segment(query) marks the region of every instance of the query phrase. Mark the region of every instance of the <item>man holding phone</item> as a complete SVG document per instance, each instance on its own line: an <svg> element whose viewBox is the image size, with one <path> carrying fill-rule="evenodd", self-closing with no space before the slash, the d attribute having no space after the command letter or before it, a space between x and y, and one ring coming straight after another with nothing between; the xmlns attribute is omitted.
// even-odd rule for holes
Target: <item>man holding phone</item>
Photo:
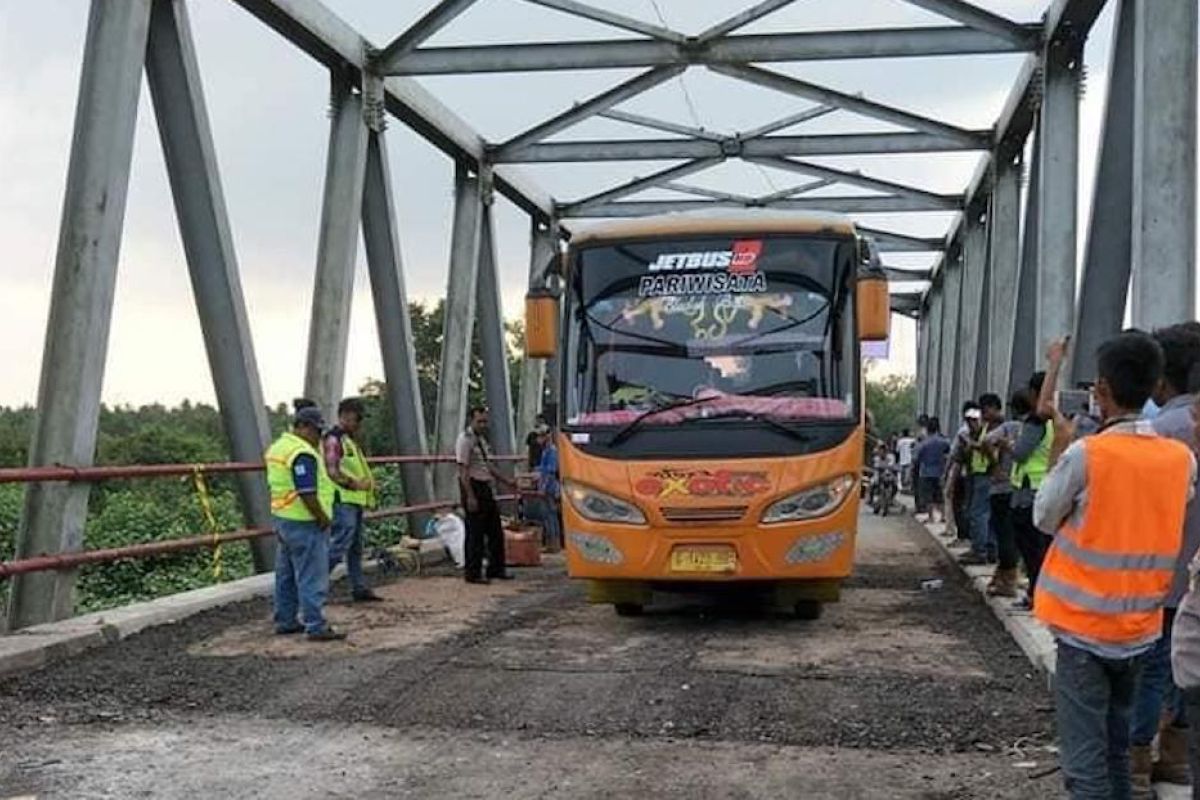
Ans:
<svg viewBox="0 0 1200 800"><path fill-rule="evenodd" d="M1139 415L1162 375L1163 352L1153 338L1143 332L1125 332L1099 348L1095 398L1104 422L1098 434L1074 441L1074 425L1055 407L1042 404L1054 422L1051 467L1036 497L1033 516L1037 527L1055 536L1040 573L1034 601L1034 615L1050 629L1057 642L1055 701L1062 767L1068 792L1077 797L1131 797L1130 724L1136 688L1144 657L1161 637L1164 601L1170 589L1182 537L1182 526L1195 481L1196 461L1189 447L1160 435ZM1065 339L1050 346L1050 367L1041 397L1045 400L1065 356L1067 343Z"/></svg>

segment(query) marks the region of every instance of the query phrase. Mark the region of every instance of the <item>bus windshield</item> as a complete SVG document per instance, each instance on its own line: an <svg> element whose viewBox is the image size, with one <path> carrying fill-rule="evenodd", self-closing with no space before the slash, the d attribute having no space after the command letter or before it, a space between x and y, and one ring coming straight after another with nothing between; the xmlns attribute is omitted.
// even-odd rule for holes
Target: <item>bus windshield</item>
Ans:
<svg viewBox="0 0 1200 800"><path fill-rule="evenodd" d="M772 423L853 418L858 367L852 307L855 242L848 238L776 235L767 237L705 237L676 240L650 240L581 249L570 279L564 393L567 423L573 427L625 426L640 418L659 426L695 420L764 419Z"/></svg>

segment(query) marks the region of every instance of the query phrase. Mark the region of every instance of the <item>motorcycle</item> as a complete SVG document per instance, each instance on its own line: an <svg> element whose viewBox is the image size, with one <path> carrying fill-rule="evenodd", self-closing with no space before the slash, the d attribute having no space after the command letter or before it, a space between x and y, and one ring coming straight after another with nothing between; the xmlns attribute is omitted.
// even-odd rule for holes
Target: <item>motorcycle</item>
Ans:
<svg viewBox="0 0 1200 800"><path fill-rule="evenodd" d="M875 469L871 487L871 502L873 513L882 516L887 516L893 506L898 489L898 478L896 468L888 466Z"/></svg>

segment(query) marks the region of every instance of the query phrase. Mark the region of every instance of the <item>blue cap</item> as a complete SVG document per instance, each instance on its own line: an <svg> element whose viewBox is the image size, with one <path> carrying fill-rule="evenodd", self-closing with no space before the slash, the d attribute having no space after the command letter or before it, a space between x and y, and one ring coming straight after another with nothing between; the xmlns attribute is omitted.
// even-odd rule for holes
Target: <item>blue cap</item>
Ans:
<svg viewBox="0 0 1200 800"><path fill-rule="evenodd" d="M314 426L319 430L324 429L326 424L322 414L319 408L314 406L310 406L297 410L293 418L294 425L305 424Z"/></svg>

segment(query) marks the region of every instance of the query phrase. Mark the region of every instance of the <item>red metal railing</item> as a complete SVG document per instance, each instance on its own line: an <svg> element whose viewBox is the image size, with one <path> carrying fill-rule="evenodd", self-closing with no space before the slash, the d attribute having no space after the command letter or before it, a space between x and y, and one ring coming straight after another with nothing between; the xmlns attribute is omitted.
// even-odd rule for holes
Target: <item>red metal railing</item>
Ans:
<svg viewBox="0 0 1200 800"><path fill-rule="evenodd" d="M270 527L256 527L221 533L149 542L119 547L37 556L0 563L0 579L32 572L72 569L83 565L153 557L192 550L215 548L223 544L265 537L274 534ZM263 471L264 465L259 462L221 462L206 464L175 464L72 467L56 466L0 469L0 483L64 482L96 482L115 479L191 476L197 472L208 475ZM455 501L435 501L426 503L389 507L367 512L365 518L371 520L392 518L409 514L452 508L459 504ZM379 466L413 463L451 463L455 458L445 455L419 456L397 456L369 457L369 463ZM521 456L497 456L496 460L512 462L523 460ZM496 498L502 501L518 500L518 495L503 495Z"/></svg>

